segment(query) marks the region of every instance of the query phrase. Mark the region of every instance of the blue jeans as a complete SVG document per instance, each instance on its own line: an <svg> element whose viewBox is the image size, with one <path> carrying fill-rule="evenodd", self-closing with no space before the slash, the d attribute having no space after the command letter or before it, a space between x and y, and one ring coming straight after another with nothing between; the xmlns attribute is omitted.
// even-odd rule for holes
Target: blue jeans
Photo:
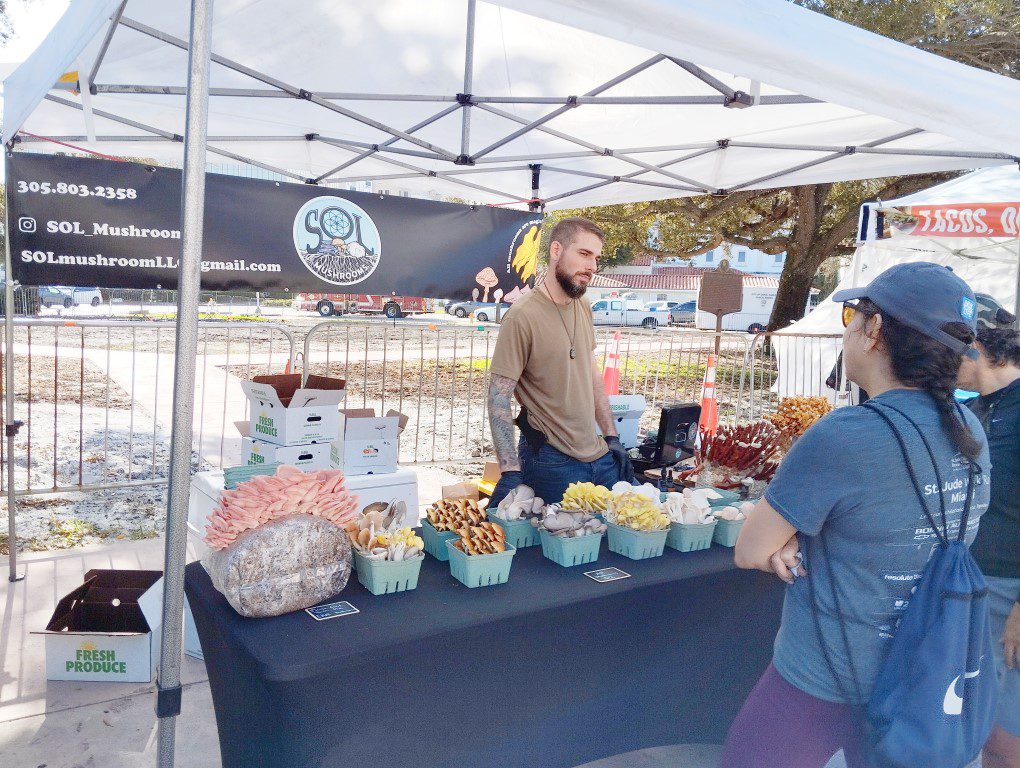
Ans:
<svg viewBox="0 0 1020 768"><path fill-rule="evenodd" d="M591 462L583 462L569 456L546 444L536 454L522 436L518 447L524 483L533 489L537 497L541 498L547 503L559 503L569 484L576 482L590 482L610 488L621 479L612 454L608 452L603 456Z"/></svg>
<svg viewBox="0 0 1020 768"><path fill-rule="evenodd" d="M997 675L999 680L999 695L997 713L997 724L1013 736L1020 736L1020 669L1008 669L1005 664L1004 647L1001 642L1005 629L1006 620L1016 600L1020 598L1020 579L985 576L989 589L989 603L992 637Z"/></svg>

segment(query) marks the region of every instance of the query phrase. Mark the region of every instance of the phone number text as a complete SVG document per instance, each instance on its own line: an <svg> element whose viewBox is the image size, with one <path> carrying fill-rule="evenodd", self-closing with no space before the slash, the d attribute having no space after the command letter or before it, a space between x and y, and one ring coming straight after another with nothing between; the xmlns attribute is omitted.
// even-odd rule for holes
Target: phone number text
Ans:
<svg viewBox="0 0 1020 768"><path fill-rule="evenodd" d="M137 199L137 191L132 188L116 188L104 186L91 186L84 184L67 183L35 182L17 181L17 192L22 194L29 193L67 195L86 197L96 197L119 200Z"/></svg>

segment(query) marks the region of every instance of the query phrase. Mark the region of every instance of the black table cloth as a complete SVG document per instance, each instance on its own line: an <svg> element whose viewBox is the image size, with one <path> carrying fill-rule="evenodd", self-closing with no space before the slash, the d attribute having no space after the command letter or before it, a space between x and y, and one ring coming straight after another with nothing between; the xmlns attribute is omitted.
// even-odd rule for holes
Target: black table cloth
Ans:
<svg viewBox="0 0 1020 768"><path fill-rule="evenodd" d="M779 619L783 585L772 575L734 570L731 549L718 547L685 554L667 548L663 557L637 562L608 552L605 541L597 563L566 569L542 557L540 546L517 550L508 584L468 589L452 578L448 565L426 556L416 591L374 597L353 578L336 600L350 600L361 613L319 622L303 611L268 619L241 618L215 589L199 562L187 566L185 587L201 641L210 680L224 768L398 767L479 768L514 766L564 768L643 747L690 742L721 742L739 707L770 660ZM601 585L584 576L584 571L616 565L633 577Z"/></svg>

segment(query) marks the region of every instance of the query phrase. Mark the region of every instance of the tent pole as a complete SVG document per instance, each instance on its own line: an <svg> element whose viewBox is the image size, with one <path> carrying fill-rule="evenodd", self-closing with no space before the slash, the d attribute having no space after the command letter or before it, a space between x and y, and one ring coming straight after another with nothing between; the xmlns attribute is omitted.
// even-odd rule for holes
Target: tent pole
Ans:
<svg viewBox="0 0 1020 768"><path fill-rule="evenodd" d="M181 708L180 676L184 593L183 586L187 539L186 527L192 452L195 368L197 355L198 313L203 232L209 75L211 47L213 0L192 0L190 33L188 87L182 189L182 245L179 272L173 406L167 508L161 649L156 701L158 754L159 768L173 768L176 718Z"/></svg>
<svg viewBox="0 0 1020 768"><path fill-rule="evenodd" d="M475 28L476 0L468 0L467 11L467 24L465 42L465 63L462 98L463 102L462 109L461 155L465 159L469 154L470 132L470 100L473 84L473 67Z"/></svg>
<svg viewBox="0 0 1020 768"><path fill-rule="evenodd" d="M10 246L10 220L8 200L8 185L4 184L4 193L5 227L4 232L5 252L4 292L5 300L4 323L5 342L4 373L4 393L5 397L4 424L7 451L6 456L6 490L8 510L8 540L9 582L15 582L21 579L17 574L16 498L14 485L15 465L14 461L15 439L21 424L13 420L14 410L14 330L13 326L14 304L14 287ZM8 163L13 153L8 151Z"/></svg>

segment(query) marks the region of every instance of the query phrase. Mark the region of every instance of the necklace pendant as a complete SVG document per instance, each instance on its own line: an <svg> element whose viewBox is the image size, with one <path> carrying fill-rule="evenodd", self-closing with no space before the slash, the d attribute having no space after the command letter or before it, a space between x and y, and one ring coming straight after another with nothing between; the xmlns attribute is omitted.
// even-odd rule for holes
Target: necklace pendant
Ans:
<svg viewBox="0 0 1020 768"><path fill-rule="evenodd" d="M576 357L576 352L574 347L571 347L569 353L570 359L575 359Z"/></svg>

